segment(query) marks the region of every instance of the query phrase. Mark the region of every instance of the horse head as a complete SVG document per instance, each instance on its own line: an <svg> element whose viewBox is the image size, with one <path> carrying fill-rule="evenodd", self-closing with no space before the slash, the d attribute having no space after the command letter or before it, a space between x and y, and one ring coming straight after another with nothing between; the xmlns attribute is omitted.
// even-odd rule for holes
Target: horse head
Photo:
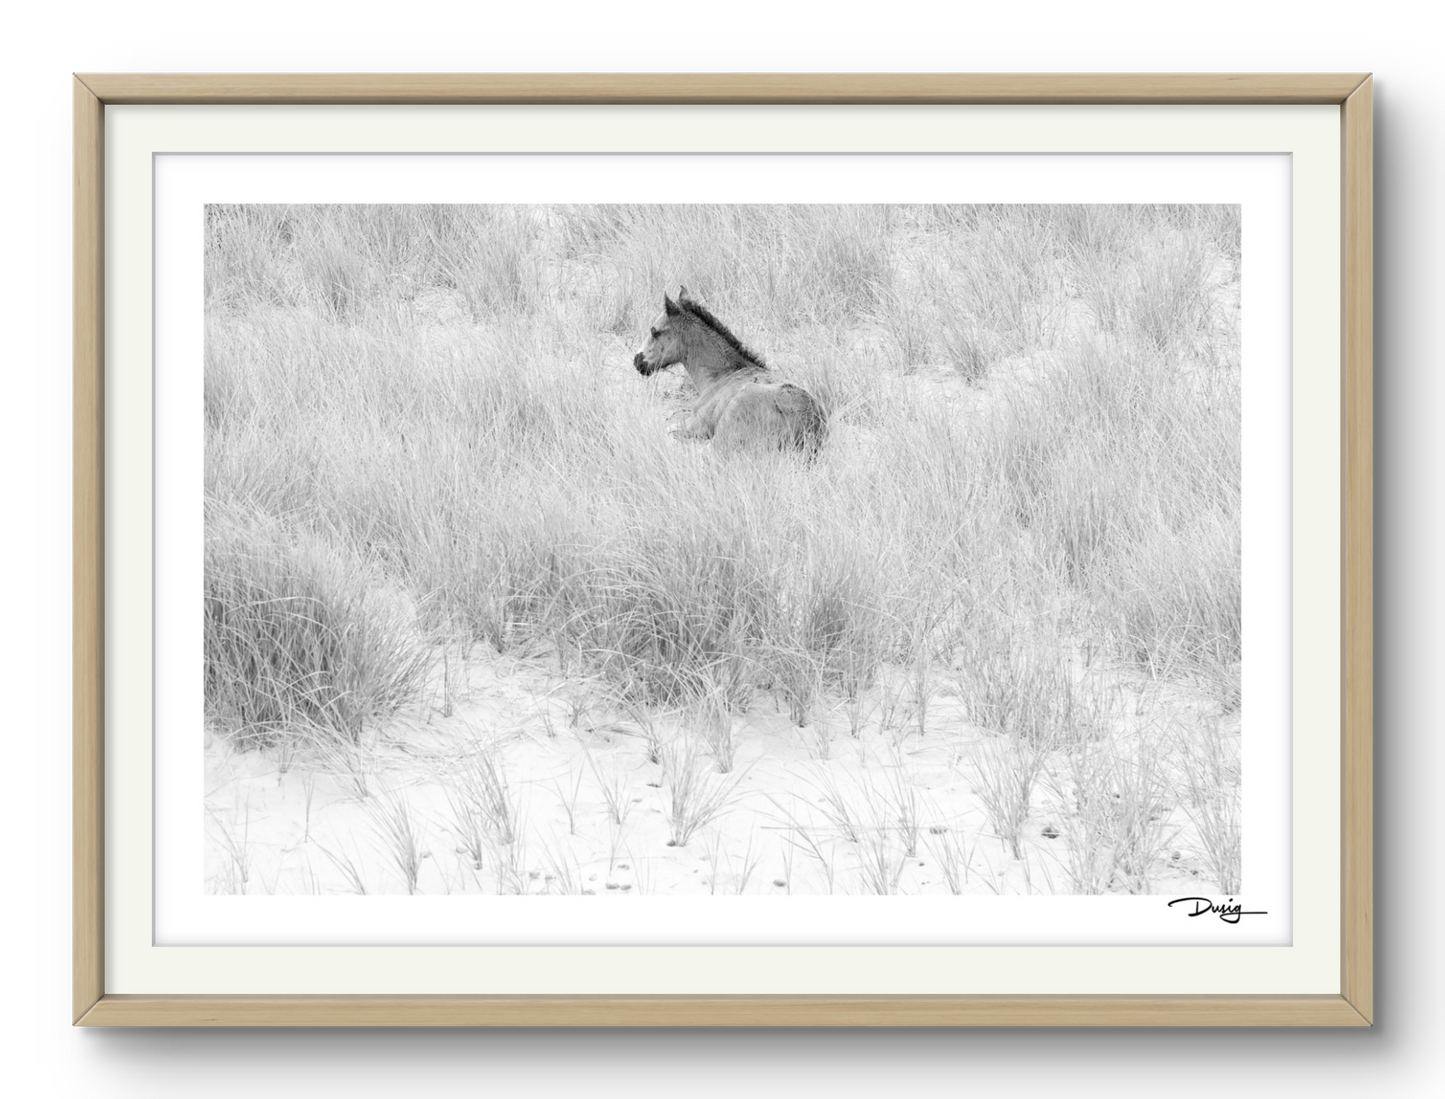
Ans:
<svg viewBox="0 0 1445 1099"><path fill-rule="evenodd" d="M682 334L684 315L682 308L665 294L663 311L650 326L648 338L634 357L633 365L640 374L647 376L683 361L685 354L685 346ZM682 287L679 297L684 298L687 291Z"/></svg>

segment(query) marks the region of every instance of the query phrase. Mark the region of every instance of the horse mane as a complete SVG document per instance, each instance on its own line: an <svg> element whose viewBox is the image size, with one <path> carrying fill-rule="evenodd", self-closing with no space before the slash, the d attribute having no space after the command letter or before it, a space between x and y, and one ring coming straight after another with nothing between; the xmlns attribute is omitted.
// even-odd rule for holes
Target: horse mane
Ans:
<svg viewBox="0 0 1445 1099"><path fill-rule="evenodd" d="M749 364L763 370L769 369L762 357L742 343L734 334L703 305L687 298L679 298L678 304L680 308L700 321L727 344L734 351Z"/></svg>

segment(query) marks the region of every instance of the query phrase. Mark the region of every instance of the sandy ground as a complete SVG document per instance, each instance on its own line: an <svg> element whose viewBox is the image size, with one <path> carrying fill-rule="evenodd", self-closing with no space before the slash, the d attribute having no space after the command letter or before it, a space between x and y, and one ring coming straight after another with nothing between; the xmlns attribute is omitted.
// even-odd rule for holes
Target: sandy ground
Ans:
<svg viewBox="0 0 1445 1099"><path fill-rule="evenodd" d="M765 694L732 720L733 768L721 774L716 753L700 750L695 764L702 789L720 798L719 813L677 844L673 788L652 746L698 742L694 714L631 715L608 703L598 685L560 677L549 652L499 658L475 649L466 656L464 685L452 657L452 704L402 718L353 749L234 750L225 738L209 737L205 755L206 887L211 892L274 894L358 892L655 894L984 893L1071 892L1063 805L1071 795L1066 753L1052 753L1038 783L1019 858L997 837L976 788L979 763L1006 749L1006 739L969 725L942 668L920 732L906 675L891 668L857 708L840 701L801 728ZM1148 892L1195 893L1211 889L1186 816L1176 805L1160 825L1172 838L1149 873ZM495 830L468 828L462 774L484 757L494 761L516 816L513 842L502 842ZM1175 720L1207 716L1207 707L1175 686L1135 692L1130 709L1141 730L1166 709ZM405 869L408 845L416 852L414 883ZM413 839L398 843L396 823L401 818Z"/></svg>

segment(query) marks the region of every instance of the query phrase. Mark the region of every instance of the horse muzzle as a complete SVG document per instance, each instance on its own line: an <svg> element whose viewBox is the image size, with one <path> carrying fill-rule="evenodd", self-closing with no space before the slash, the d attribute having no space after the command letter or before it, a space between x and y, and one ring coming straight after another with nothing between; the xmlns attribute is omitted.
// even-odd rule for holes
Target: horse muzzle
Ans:
<svg viewBox="0 0 1445 1099"><path fill-rule="evenodd" d="M640 351L634 357L633 364L638 373L645 377L650 375L656 371L657 367L647 362Z"/></svg>

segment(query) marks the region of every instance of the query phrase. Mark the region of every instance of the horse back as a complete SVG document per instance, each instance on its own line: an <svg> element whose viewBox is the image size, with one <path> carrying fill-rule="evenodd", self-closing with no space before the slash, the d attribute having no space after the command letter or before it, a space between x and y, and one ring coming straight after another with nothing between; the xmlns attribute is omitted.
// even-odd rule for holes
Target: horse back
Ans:
<svg viewBox="0 0 1445 1099"><path fill-rule="evenodd" d="M826 433L826 418L821 407L804 388L767 376L751 378L748 384L739 388L720 417L715 438L723 446L757 446L800 449L811 456L819 449Z"/></svg>

